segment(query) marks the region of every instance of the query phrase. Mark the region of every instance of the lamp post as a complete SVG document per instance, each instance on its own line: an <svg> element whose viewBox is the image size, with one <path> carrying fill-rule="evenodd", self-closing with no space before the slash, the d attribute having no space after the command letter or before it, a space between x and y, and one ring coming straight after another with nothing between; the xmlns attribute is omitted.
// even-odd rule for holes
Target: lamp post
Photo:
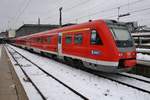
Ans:
<svg viewBox="0 0 150 100"><path fill-rule="evenodd" d="M62 26L62 11L63 7L60 7L59 10L60 17L59 18L59 25Z"/></svg>

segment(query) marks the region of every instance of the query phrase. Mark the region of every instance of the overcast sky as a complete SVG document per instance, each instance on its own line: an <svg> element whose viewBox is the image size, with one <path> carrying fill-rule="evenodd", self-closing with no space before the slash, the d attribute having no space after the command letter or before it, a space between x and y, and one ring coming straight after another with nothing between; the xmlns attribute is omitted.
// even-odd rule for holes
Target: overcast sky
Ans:
<svg viewBox="0 0 150 100"><path fill-rule="evenodd" d="M3 31L9 28L17 28L24 24L31 23L37 23L37 20L39 16L41 20L41 23L48 24L58 24L59 14L59 7L63 7L63 24L71 22L78 23L84 22L89 20L90 19L117 19L118 11L118 7L120 7L119 13L122 14L129 13L132 15L120 18L120 21L138 21L139 26L140 25L149 25L150 27L150 0L0 0L0 31Z"/></svg>

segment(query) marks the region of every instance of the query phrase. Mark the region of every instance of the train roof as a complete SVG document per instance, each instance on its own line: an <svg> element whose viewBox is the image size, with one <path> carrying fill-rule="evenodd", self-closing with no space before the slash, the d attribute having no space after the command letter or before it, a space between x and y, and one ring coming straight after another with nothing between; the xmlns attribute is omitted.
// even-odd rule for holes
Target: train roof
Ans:
<svg viewBox="0 0 150 100"><path fill-rule="evenodd" d="M60 32L67 30L70 30L74 28L76 29L83 28L84 26L84 28L92 24L99 22L106 22L108 24L114 24L125 25L125 23L124 22L120 22L113 20L104 20L101 19L97 20L89 20L89 22L87 22L79 24L74 24L67 26L69 25L62 27L61 27L54 29L46 31L41 32L34 34L24 36L16 38L18 39L27 38L25 37L34 36L32 37L36 36L34 37L41 35L45 34L45 35L50 32L53 33L55 33L57 30L57 33Z"/></svg>
<svg viewBox="0 0 150 100"><path fill-rule="evenodd" d="M37 33L29 35L18 37L15 39L20 39L25 38L30 36L34 36L32 37L42 35L45 33L45 34L50 32L55 33L57 30L57 32L61 32L69 29L72 30L70 29L77 28L75 29L80 28L82 28L88 26L89 24L93 24L99 22L99 21L104 22L104 20L95 20L91 21L79 24L75 24L67 26L54 29L50 30Z"/></svg>

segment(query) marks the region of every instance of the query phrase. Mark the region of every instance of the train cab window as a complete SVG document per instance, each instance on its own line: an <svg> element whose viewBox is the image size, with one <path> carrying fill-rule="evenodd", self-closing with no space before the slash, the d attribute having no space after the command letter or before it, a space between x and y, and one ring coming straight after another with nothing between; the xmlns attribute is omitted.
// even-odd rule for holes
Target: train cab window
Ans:
<svg viewBox="0 0 150 100"><path fill-rule="evenodd" d="M97 31L96 30L92 30L91 33L91 41L90 41L92 45L97 45L102 44L102 42Z"/></svg>
<svg viewBox="0 0 150 100"><path fill-rule="evenodd" d="M72 36L70 35L66 35L65 40L66 43L68 44L72 43Z"/></svg>
<svg viewBox="0 0 150 100"><path fill-rule="evenodd" d="M47 41L50 45L51 42L51 38L52 37L48 36Z"/></svg>
<svg viewBox="0 0 150 100"><path fill-rule="evenodd" d="M83 38L82 34L75 34L74 39L74 43L77 44L81 44L83 40Z"/></svg>

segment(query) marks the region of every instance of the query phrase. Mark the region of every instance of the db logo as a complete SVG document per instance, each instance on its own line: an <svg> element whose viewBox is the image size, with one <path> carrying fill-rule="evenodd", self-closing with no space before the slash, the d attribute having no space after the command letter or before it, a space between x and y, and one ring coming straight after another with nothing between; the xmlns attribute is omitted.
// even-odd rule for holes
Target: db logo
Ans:
<svg viewBox="0 0 150 100"><path fill-rule="evenodd" d="M97 50L92 50L91 53L93 55L100 55L101 52Z"/></svg>

